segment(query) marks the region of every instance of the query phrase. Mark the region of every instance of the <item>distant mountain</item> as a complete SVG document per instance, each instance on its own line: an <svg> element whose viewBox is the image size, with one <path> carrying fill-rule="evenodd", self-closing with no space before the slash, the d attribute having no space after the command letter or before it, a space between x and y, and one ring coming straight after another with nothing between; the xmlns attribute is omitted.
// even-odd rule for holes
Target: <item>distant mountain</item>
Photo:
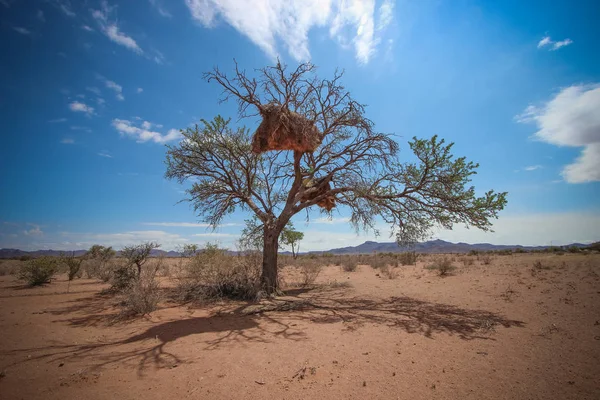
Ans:
<svg viewBox="0 0 600 400"><path fill-rule="evenodd" d="M338 248L325 251L309 252L310 253L357 254L364 254L376 252L378 253L385 252L397 253L407 251L415 251L419 253L466 253L473 250L480 251L487 251L510 250L520 249L527 250L542 250L551 246L532 246L510 245L495 245L487 243L472 244L464 243L454 243L443 241L444 240L436 240L418 243L410 247L401 247L395 242L379 242L367 241L357 246ZM587 247L583 244L575 243L564 247L576 246L579 247Z"/></svg>
<svg viewBox="0 0 600 400"><path fill-rule="evenodd" d="M466 253L473 250L480 251L490 251L522 249L527 251L536 250L542 250L552 246L532 246L510 245L495 245L487 243L470 244L466 243L452 243L437 239L436 240L418 243L411 247L401 247L395 242L381 242L367 241L357 246L338 248L325 251L318 251L304 252L299 254L319 254L323 253L342 254L363 254L388 252L395 253L407 251L415 251L419 253ZM0 259L13 258L17 258L23 256L30 256L34 257L45 256L58 256L63 252L55 250L40 250L28 252L16 249L0 249ZM181 253L174 251L165 251L156 249L152 251L151 256L179 257ZM569 245L561 246L565 248L573 246L585 248L591 245L574 243ZM86 250L74 250L75 256L80 256L86 253ZM234 251L227 252L233 255L238 253ZM289 252L283 252L280 254L292 254ZM65 251L64 253L71 253L71 251Z"/></svg>

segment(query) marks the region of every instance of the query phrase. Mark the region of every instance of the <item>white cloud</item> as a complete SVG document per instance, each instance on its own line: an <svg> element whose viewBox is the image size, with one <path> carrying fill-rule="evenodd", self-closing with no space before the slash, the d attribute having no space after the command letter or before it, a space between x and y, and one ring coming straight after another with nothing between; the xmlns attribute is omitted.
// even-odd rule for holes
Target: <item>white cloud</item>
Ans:
<svg viewBox="0 0 600 400"><path fill-rule="evenodd" d="M49 2L52 4L66 15L66 16L71 17L75 17L76 15L72 10L70 1L68 0L50 0Z"/></svg>
<svg viewBox="0 0 600 400"><path fill-rule="evenodd" d="M95 30L93 29L89 26L88 25L84 25L81 27L84 31L85 30L89 32L93 32Z"/></svg>
<svg viewBox="0 0 600 400"><path fill-rule="evenodd" d="M180 227L201 228L207 228L211 226L210 224L202 223L175 222L146 222L141 225L153 226L174 227ZM221 227L225 227L240 226L243 224L235 223L226 223L218 225Z"/></svg>
<svg viewBox="0 0 600 400"><path fill-rule="evenodd" d="M74 144L74 140L70 138L63 138L61 141L62 144Z"/></svg>
<svg viewBox="0 0 600 400"><path fill-rule="evenodd" d="M103 81L106 87L111 90L115 92L117 100L121 101L125 100L125 99L122 93L122 86L113 81L108 79L101 75L97 74L97 78L102 81ZM93 92L98 95L100 95L99 90L96 88L88 88L88 90L93 91L90 89L94 89L98 90L98 92Z"/></svg>
<svg viewBox="0 0 600 400"><path fill-rule="evenodd" d="M40 228L40 226L33 224L27 224L33 226L31 229L23 231L24 235L29 236L40 236L44 234L44 233Z"/></svg>
<svg viewBox="0 0 600 400"><path fill-rule="evenodd" d="M112 10L112 9L104 0L101 10L92 10L92 17L96 20L102 31L110 40L135 52L140 55L144 53L135 40L131 37L121 31L116 22L109 22L109 16Z"/></svg>
<svg viewBox="0 0 600 400"><path fill-rule="evenodd" d="M550 100L540 107L530 106L520 115L516 117L517 122L535 123L538 129L534 136L540 141L559 146L584 147L582 154L574 163L565 167L561 173L568 183L580 183L596 181L600 181L600 120L600 83L590 85L575 85L563 89Z"/></svg>
<svg viewBox="0 0 600 400"><path fill-rule="evenodd" d="M136 91L138 93L142 93L144 91L143 88L139 87L138 87Z"/></svg>
<svg viewBox="0 0 600 400"><path fill-rule="evenodd" d="M537 47L539 48L543 48L548 47L549 51L554 51L566 46L567 46L573 43L572 39L567 38L561 41L552 41L550 36L546 36L539 41Z"/></svg>
<svg viewBox="0 0 600 400"><path fill-rule="evenodd" d="M87 114L88 115L93 115L94 113L94 108L83 103L78 101L75 101L69 104L69 106L70 110L76 112L83 112Z"/></svg>
<svg viewBox="0 0 600 400"><path fill-rule="evenodd" d="M528 166L523 169L526 171L534 171L542 168L542 166L540 165L531 165L533 166Z"/></svg>
<svg viewBox="0 0 600 400"><path fill-rule="evenodd" d="M310 221L310 223L319 224L336 224L347 223L351 220L350 219L349 217L331 217L333 218L325 217L321 217Z"/></svg>
<svg viewBox="0 0 600 400"><path fill-rule="evenodd" d="M162 16L166 18L171 18L172 16L169 11L163 8L162 5L159 0L149 0L150 3L155 10Z"/></svg>
<svg viewBox="0 0 600 400"><path fill-rule="evenodd" d="M44 22L45 22L45 18L44 14L42 10L38 9L36 15L36 17L39 21Z"/></svg>
<svg viewBox="0 0 600 400"><path fill-rule="evenodd" d="M139 127L132 121L120 119L115 119L111 122L113 126L120 134L132 137L139 143L150 141L157 143L164 143L178 139L181 135L179 131L174 129L169 130L165 135L155 131L152 131L148 128Z"/></svg>
<svg viewBox="0 0 600 400"><path fill-rule="evenodd" d="M234 238L238 238L241 236L238 234L222 233L210 232L208 233L194 234L191 236L198 237L215 237L217 238L221 237Z"/></svg>
<svg viewBox="0 0 600 400"><path fill-rule="evenodd" d="M48 121L48 123L58 123L65 122L68 120L65 118L56 118L58 119L53 119Z"/></svg>
<svg viewBox="0 0 600 400"><path fill-rule="evenodd" d="M32 32L29 30L25 28L21 27L13 27L13 30L23 35L31 35Z"/></svg>
<svg viewBox="0 0 600 400"><path fill-rule="evenodd" d="M98 152L97 155L101 157L108 158L113 158L113 156L109 154L109 153L105 151L100 151L102 152Z"/></svg>
<svg viewBox="0 0 600 400"><path fill-rule="evenodd" d="M95 87L86 87L86 91L87 90L99 96L101 95L101 92L99 88Z"/></svg>
<svg viewBox="0 0 600 400"><path fill-rule="evenodd" d="M361 63L367 63L375 52L383 30L392 22L394 0L384 0L379 8L377 30L375 26L375 0L264 0L249 2L241 2L234 0L185 0L193 18L209 29L214 27L219 16L262 49L272 60L278 56L277 43L282 42L291 56L298 61L305 61L310 59L308 40L308 32L315 27L329 27L329 35L344 47L353 46L357 60Z"/></svg>

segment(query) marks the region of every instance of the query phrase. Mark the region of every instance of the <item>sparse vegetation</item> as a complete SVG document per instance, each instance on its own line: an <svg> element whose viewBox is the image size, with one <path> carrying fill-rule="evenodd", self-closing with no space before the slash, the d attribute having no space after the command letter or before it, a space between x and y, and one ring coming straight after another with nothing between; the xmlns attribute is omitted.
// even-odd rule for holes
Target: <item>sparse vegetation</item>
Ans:
<svg viewBox="0 0 600 400"><path fill-rule="evenodd" d="M397 278L398 274L397 270L391 265L387 264L380 268L380 270L381 274L385 277L389 279L393 279Z"/></svg>
<svg viewBox="0 0 600 400"><path fill-rule="evenodd" d="M58 267L58 263L56 258L50 257L41 257L37 258L34 258L24 262L19 271L18 275L18 279L26 282L30 286L37 286L50 283L52 278L56 274Z"/></svg>
<svg viewBox="0 0 600 400"><path fill-rule="evenodd" d="M251 252L236 257L228 256L224 250L215 245L208 244L205 248L198 252L191 258L180 264L176 277L178 297L184 301L212 301L223 298L252 300L257 298L259 294L259 283L261 258L259 253Z"/></svg>
<svg viewBox="0 0 600 400"><path fill-rule="evenodd" d="M305 260L299 264L300 273L301 277L301 285L304 287L312 285L316 280L322 270L322 266L319 261L309 260Z"/></svg>
<svg viewBox="0 0 600 400"><path fill-rule="evenodd" d="M429 270L434 270L438 272L439 276L446 276L456 269L456 267L452 265L452 259L447 256L442 256L434 259L434 262L426 267Z"/></svg>
<svg viewBox="0 0 600 400"><path fill-rule="evenodd" d="M142 267L147 261L152 251L152 250L160 248L160 244L153 242L146 242L138 245L128 246L124 247L121 251L121 256L127 260L127 264L131 266L135 265L137 272L138 276L141 276Z"/></svg>
<svg viewBox="0 0 600 400"><path fill-rule="evenodd" d="M399 254L397 258L398 262L402 265L416 265L418 257L417 253L413 251L414 252L404 252Z"/></svg>
<svg viewBox="0 0 600 400"><path fill-rule="evenodd" d="M124 314L128 316L139 315L144 315L156 310L161 297L159 285L156 279L156 274L159 268L158 265L151 268L146 268L139 276L135 275L135 271L130 268L128 270L133 272L133 277L129 277L129 285L123 291L123 300L121 304ZM123 278L123 282L127 282L127 278Z"/></svg>
<svg viewBox="0 0 600 400"><path fill-rule="evenodd" d="M488 254L484 254L484 255L479 256L479 260L484 264L482 265L490 265L492 261L492 257Z"/></svg>
<svg viewBox="0 0 600 400"><path fill-rule="evenodd" d="M354 272L358 269L358 264L356 260L351 258L347 259L340 263L343 270L343 271L348 272Z"/></svg>

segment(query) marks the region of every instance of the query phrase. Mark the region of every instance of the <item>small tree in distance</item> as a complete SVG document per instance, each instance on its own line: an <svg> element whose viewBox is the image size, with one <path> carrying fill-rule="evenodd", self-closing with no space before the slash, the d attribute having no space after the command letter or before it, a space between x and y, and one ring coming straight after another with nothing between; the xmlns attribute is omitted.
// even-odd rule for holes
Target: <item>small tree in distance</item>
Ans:
<svg viewBox="0 0 600 400"><path fill-rule="evenodd" d="M290 221L286 227L282 232L280 241L284 245L288 245L291 247L292 253L293 258L296 259L298 255L299 247L299 243L304 237L304 233L295 230L293 225Z"/></svg>
<svg viewBox="0 0 600 400"><path fill-rule="evenodd" d="M398 144L390 134L375 132L373 123L365 115L365 106L355 101L340 82L343 73L336 72L332 79L318 79L313 64L305 63L290 71L283 64L259 69L255 78L236 68L232 77L216 69L204 75L208 81L214 81L223 88L223 101L230 99L237 101L239 118L256 116L265 104L278 104L290 111L301 115L316 126L322 137L322 144L313 152L271 151L258 154L252 152L250 132L245 127L231 128L229 121L219 116L198 126L182 131L184 139L176 145L168 146L166 177L183 182L192 177L196 179L187 192L187 198L202 219L216 228L224 218L239 208L252 213L261 222L263 239L262 290L269 295L278 292L278 275L277 258L280 235L293 216L333 197L337 206L347 209L351 215L350 222L356 230L376 230L377 217L389 225L398 242L408 243L426 239L434 226L450 228L458 222L487 231L491 229L491 221L506 204L506 194L489 191L480 197L476 197L474 187L468 185L478 166L462 157L454 158L451 152L453 146L434 136L430 139L414 139L408 143L418 161L414 163L400 162Z"/></svg>
<svg viewBox="0 0 600 400"><path fill-rule="evenodd" d="M140 277L141 276L142 266L147 262L148 258L153 250L159 248L160 244L153 242L146 242L138 245L126 246L121 251L121 256L127 259L128 265L135 265L137 269L137 276Z"/></svg>

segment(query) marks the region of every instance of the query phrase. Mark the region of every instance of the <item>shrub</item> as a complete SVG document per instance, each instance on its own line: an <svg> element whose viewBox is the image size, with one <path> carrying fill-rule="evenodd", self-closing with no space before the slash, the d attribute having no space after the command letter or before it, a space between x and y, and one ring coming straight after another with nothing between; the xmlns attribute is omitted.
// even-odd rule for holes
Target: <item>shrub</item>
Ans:
<svg viewBox="0 0 600 400"><path fill-rule="evenodd" d="M307 261L300 264L301 284L305 287L313 284L316 280L322 269L322 265L318 262L312 261Z"/></svg>
<svg viewBox="0 0 600 400"><path fill-rule="evenodd" d="M462 261L464 266L470 266L474 264L474 259L468 256L465 256L461 258L461 262Z"/></svg>
<svg viewBox="0 0 600 400"><path fill-rule="evenodd" d="M111 285L109 291L114 292L122 292L126 291L132 287L135 283L137 276L136 272L132 265L126 264L113 264L114 266L111 271L111 275L110 279Z"/></svg>
<svg viewBox="0 0 600 400"><path fill-rule="evenodd" d="M490 255L486 254L481 256L480 259L484 265L488 265L491 264L492 258Z"/></svg>
<svg viewBox="0 0 600 400"><path fill-rule="evenodd" d="M432 270L436 270L440 276L445 276L456 269L452 264L452 260L446 256L435 258L434 263L426 267L427 269Z"/></svg>
<svg viewBox="0 0 600 400"><path fill-rule="evenodd" d="M234 299L253 300L257 298L259 294L262 257L261 252L247 252L236 257L227 255L225 250L213 245L208 244L206 248L187 260L182 260L176 275L178 297L184 301L206 301L217 300L224 297Z"/></svg>
<svg viewBox="0 0 600 400"><path fill-rule="evenodd" d="M393 266L390 265L386 265L380 269L382 275L383 275L389 279L395 279L398 275L398 273Z"/></svg>
<svg viewBox="0 0 600 400"><path fill-rule="evenodd" d="M19 271L18 278L20 280L26 281L29 286L36 286L50 283L52 278L55 274L57 272L58 264L56 259L51 257L41 257L39 258L35 258L25 262L21 267Z"/></svg>
<svg viewBox="0 0 600 400"><path fill-rule="evenodd" d="M138 277L133 269L129 268L133 273L133 278L131 284L124 291L124 298L121 304L126 315L144 315L156 310L161 297L158 283L155 278L158 268L147 269Z"/></svg>
<svg viewBox="0 0 600 400"><path fill-rule="evenodd" d="M358 264L356 260L351 258L347 260L346 260L341 264L343 271L348 272L354 272L357 270Z"/></svg>
<svg viewBox="0 0 600 400"><path fill-rule="evenodd" d="M378 269L383 268L386 264L384 259L376 257L374 257L369 261L369 265L374 269Z"/></svg>
<svg viewBox="0 0 600 400"><path fill-rule="evenodd" d="M416 252L412 251L414 252L404 252L399 254L398 257L398 262L402 264L403 265L416 265L418 256Z"/></svg>

